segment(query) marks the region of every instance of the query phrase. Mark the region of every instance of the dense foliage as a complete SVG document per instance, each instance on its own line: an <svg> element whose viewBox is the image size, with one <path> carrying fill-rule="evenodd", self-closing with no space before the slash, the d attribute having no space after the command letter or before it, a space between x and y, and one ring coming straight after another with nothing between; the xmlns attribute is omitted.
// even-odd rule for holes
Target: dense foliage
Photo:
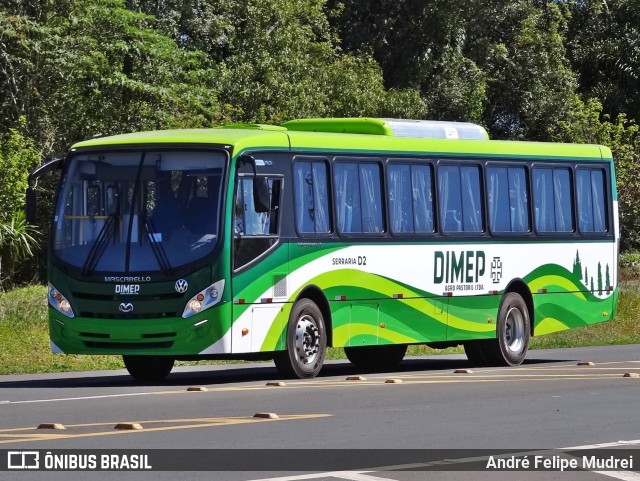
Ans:
<svg viewBox="0 0 640 481"><path fill-rule="evenodd" d="M60 156L71 143L94 136L148 129L206 127L225 122L280 122L294 118L313 116L377 116L466 120L483 124L494 138L604 143L612 148L616 157L624 248L640 248L639 208L633 200L640 187L640 144L637 123L640 117L640 0L470 0L464 3L441 0L53 0L0 0L0 223L3 227L0 250L11 273L0 272L0 286L24 280L22 271L32 274L38 269L18 269L21 258L32 252L35 233L26 227L19 216L27 174L43 157ZM44 208L50 203L52 186L45 184ZM45 230L43 217L38 230Z"/></svg>

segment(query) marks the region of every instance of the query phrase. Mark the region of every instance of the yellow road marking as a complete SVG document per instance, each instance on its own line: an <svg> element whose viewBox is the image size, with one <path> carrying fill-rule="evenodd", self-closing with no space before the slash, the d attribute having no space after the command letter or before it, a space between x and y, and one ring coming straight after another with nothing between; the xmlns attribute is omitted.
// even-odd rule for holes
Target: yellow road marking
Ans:
<svg viewBox="0 0 640 481"><path fill-rule="evenodd" d="M640 360L628 360L624 361L600 362L595 366L558 365L524 366L509 368L482 368L469 376L462 377L451 372L419 373L403 373L396 376L405 380L410 384L415 382L444 383L449 383L448 379L455 379L455 382L486 382L488 378L508 378L513 381L522 380L535 380L539 381L552 380L552 376L556 376L562 379L579 379L592 380L622 377L623 372L640 370L640 366L629 368L629 364L640 364ZM368 380L355 383L340 379L319 379L288 382L286 386L276 388L262 384L258 384L238 386L220 386L210 385L208 392L197 395L204 395L216 393L271 390L275 391L289 389L341 387L362 387L383 384L384 380L388 378L388 374L372 377L368 375ZM135 396L158 395L194 395L182 389L78 397L10 401L3 404L4 405L54 402L78 400L86 400ZM625 366L612 367L625 364ZM606 373L596 371L608 371Z"/></svg>
<svg viewBox="0 0 640 481"><path fill-rule="evenodd" d="M36 428L22 428L0 429L0 438L10 437L11 439L0 439L0 444L40 441L60 439L68 439L138 433L178 430L222 426L259 423L322 418L332 416L328 414L305 414L301 415L280 415L279 419L248 418L242 417L214 418L198 418L167 420L158 420L136 421L145 427L143 430L135 431L136 430L126 431L119 430L99 431L84 433L38 433L4 434L9 432L14 433L20 431L30 431ZM116 422L98 423L67 425L68 430L73 428L86 427L115 426ZM147 427L145 426L151 424L163 424L184 422L188 424L180 424L173 426Z"/></svg>

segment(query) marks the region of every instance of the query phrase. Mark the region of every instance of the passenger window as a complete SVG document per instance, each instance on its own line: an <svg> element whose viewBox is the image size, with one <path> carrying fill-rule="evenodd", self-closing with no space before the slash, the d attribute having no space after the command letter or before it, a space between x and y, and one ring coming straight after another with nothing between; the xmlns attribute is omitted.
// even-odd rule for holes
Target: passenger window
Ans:
<svg viewBox="0 0 640 481"><path fill-rule="evenodd" d="M294 167L295 220L298 232L302 234L326 234L330 232L330 215L327 180L327 164L323 161L296 161Z"/></svg>
<svg viewBox="0 0 640 481"><path fill-rule="evenodd" d="M492 232L502 233L507 232L529 232L529 200L527 179L525 167L507 166L488 166L487 171L487 189L489 216L489 225Z"/></svg>
<svg viewBox="0 0 640 481"><path fill-rule="evenodd" d="M434 229L433 216L433 195L431 165L405 164L394 164L388 166L388 192L391 228L391 232L395 234L414 233L433 233Z"/></svg>
<svg viewBox="0 0 640 481"><path fill-rule="evenodd" d="M534 213L536 228L539 232L573 232L573 217L571 179L569 168L535 168L533 172L534 194Z"/></svg>
<svg viewBox="0 0 640 481"><path fill-rule="evenodd" d="M483 218L483 213L479 166L444 165L439 168L439 180L438 185L441 202L440 207L440 212L443 231L448 233L459 232L473 232L478 233L484 231Z"/></svg>
<svg viewBox="0 0 640 481"><path fill-rule="evenodd" d="M580 232L585 233L605 233L608 229L608 223L605 205L605 177L603 169L578 169L576 172L576 178L578 214L578 224Z"/></svg>
<svg viewBox="0 0 640 481"><path fill-rule="evenodd" d="M334 169L334 176L336 196L337 216L337 225L339 233L382 233L384 229L382 203L380 165L376 163L365 162L361 163L336 162Z"/></svg>

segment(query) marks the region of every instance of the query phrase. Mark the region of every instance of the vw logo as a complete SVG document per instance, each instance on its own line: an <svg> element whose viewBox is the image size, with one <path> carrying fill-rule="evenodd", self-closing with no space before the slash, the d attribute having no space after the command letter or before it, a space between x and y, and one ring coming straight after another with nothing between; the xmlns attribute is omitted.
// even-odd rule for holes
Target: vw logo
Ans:
<svg viewBox="0 0 640 481"><path fill-rule="evenodd" d="M133 312L134 308L133 304L129 302L124 302L119 304L119 311L123 313L128 313Z"/></svg>
<svg viewBox="0 0 640 481"><path fill-rule="evenodd" d="M175 286L175 290L179 293L184 293L188 290L188 285L187 281L183 279L180 279L176 281Z"/></svg>

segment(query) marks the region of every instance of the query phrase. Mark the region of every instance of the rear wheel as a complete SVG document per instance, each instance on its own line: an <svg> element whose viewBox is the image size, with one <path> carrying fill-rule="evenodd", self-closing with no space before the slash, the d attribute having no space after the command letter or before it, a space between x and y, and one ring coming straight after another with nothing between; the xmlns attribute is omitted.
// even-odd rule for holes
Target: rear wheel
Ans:
<svg viewBox="0 0 640 481"><path fill-rule="evenodd" d="M275 354L274 361L277 369L284 377L311 378L317 376L323 365L326 353L327 337L323 316L317 305L309 299L300 299L294 306L290 315L287 331L286 350Z"/></svg>
<svg viewBox="0 0 640 481"><path fill-rule="evenodd" d="M508 365L513 366L522 364L528 350L530 338L530 321L529 312L525 302L518 293L510 292L503 297L498 316L497 333L497 338L487 342L484 354L489 363L495 365Z"/></svg>
<svg viewBox="0 0 640 481"><path fill-rule="evenodd" d="M474 366L487 366L487 360L485 356L486 345L488 341L477 340L475 341L468 341L463 344L464 346L465 353L470 363Z"/></svg>
<svg viewBox="0 0 640 481"><path fill-rule="evenodd" d="M394 367L402 361L406 353L407 345L378 345L374 346L352 347L345 347L345 353L350 362L355 365L361 367L374 370L379 369L385 369Z"/></svg>
<svg viewBox="0 0 640 481"><path fill-rule="evenodd" d="M141 382L158 382L164 380L170 373L174 365L175 359L171 357L163 356L131 356L125 355L123 359L126 368L132 377Z"/></svg>

